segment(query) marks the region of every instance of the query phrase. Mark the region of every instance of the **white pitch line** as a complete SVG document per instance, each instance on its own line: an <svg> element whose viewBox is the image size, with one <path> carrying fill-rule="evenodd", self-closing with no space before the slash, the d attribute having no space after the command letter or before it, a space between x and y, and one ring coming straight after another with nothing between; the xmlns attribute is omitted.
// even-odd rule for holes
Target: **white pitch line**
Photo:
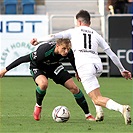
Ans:
<svg viewBox="0 0 133 133"><path fill-rule="evenodd" d="M30 117L34 115L32 115L0 115L0 117L28 117L26 116Z"/></svg>

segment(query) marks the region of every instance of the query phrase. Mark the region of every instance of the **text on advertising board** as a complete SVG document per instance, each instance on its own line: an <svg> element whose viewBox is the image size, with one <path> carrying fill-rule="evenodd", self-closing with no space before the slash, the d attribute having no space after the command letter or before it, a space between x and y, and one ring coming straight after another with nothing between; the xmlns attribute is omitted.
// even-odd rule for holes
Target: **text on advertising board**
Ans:
<svg viewBox="0 0 133 133"><path fill-rule="evenodd" d="M128 50L124 49L119 49L118 51L117 49L117 54L120 60L123 59L124 59L128 62L126 63L133 64L133 60L130 58L133 56L129 56L133 54L133 50L131 49Z"/></svg>
<svg viewBox="0 0 133 133"><path fill-rule="evenodd" d="M0 21L0 32L15 33L23 33L24 31L24 26L26 25L31 26L31 30L32 28L31 32L34 33L36 29L37 23L42 23L42 21L15 21L11 20L13 21L6 21L4 25L4 22L2 21ZM5 25L5 27L3 26ZM4 30L5 29L5 32Z"/></svg>

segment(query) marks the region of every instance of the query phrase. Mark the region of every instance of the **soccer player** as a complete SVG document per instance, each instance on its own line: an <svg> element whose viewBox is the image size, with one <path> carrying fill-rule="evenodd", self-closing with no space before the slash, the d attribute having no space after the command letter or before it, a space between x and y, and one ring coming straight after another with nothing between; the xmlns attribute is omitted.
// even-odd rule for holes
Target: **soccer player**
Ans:
<svg viewBox="0 0 133 133"><path fill-rule="evenodd" d="M96 108L96 121L102 121L104 118L104 114L102 108L103 107L110 109L108 110L113 110L118 111L123 115L125 120L125 124L131 124L131 120L130 111L131 109L129 105L122 105L118 103L107 97L103 97L100 92L100 85L97 78L98 77L102 74L103 67L102 64L100 57L98 55L98 46L102 48L104 51L118 68L119 69L122 76L127 79L132 79L131 73L124 68L119 59L116 55L111 49L110 47L105 41L96 31L91 28L90 27L91 22L90 21L90 14L85 10L81 10L77 13L75 21L76 27L45 37L41 40L48 41L58 38L67 38L71 39L72 47L72 49L74 53L76 67L78 74L81 79L81 81L85 90L88 95L92 100L93 101ZM35 45L39 44L36 38L31 39L31 44Z"/></svg>
<svg viewBox="0 0 133 133"><path fill-rule="evenodd" d="M91 114L89 111L88 105L84 96L82 92L76 85L73 80L71 76L65 69L61 63L61 61L67 58L68 58L73 67L75 71L77 71L75 65L73 53L71 49L71 42L70 40L66 38L67 39L58 39L55 43L53 42L49 43L45 43L45 45L40 45L36 51L32 52L32 53L21 57L17 59L9 65L4 69L0 71L0 77L2 78L5 74L7 72L13 68L21 64L22 63L30 62L30 70L34 80L37 86L36 91L36 104L35 106L33 115L35 120L39 121L41 116L42 102L44 97L46 93L46 90L48 86L48 78L51 78L56 84L60 84L68 89L74 96L77 103L81 108L84 111L86 120L95 121L95 119Z"/></svg>

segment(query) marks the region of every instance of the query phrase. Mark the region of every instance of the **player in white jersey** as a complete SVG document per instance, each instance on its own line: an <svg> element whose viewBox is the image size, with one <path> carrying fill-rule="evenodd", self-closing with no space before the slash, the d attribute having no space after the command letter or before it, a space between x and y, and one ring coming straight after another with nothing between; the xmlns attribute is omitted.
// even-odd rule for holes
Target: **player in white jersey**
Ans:
<svg viewBox="0 0 133 133"><path fill-rule="evenodd" d="M100 86L97 77L101 75L103 69L101 60L99 56L98 55L98 46L102 48L104 51L110 58L118 68L119 69L122 76L127 79L132 79L131 73L124 68L119 59L116 55L110 48L110 47L100 35L94 30L90 28L90 15L87 11L83 10L81 10L76 16L76 23L77 27L60 32L43 38L44 41L48 41L59 38L67 38L71 39L72 44L72 48L74 52L75 60L76 67L78 72L77 79L81 81L85 90L88 95L92 100L93 101L96 108L96 121L102 121L104 117L102 107L109 108L107 109L118 111L123 115L125 120L125 124L131 124L131 118L130 113L131 107L128 105L122 105L116 102L109 98L105 97L102 96L100 92ZM32 46L33 45L37 45L38 43L37 39L33 38L31 41Z"/></svg>

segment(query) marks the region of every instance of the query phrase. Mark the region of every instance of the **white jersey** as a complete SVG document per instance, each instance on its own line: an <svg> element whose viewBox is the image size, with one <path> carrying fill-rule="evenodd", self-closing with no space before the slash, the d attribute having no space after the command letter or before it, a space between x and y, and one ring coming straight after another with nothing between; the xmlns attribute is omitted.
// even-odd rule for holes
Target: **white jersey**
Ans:
<svg viewBox="0 0 133 133"><path fill-rule="evenodd" d="M95 52L96 53L97 53L98 47L99 46L104 50L108 48L109 48L109 46L99 34L94 30L89 27L85 26L82 26L78 27L71 29L55 34L55 36L57 39L59 35L60 37L64 38L68 38L71 39L72 45L72 49L75 50L84 50L82 49L86 50L91 51L91 50Z"/></svg>
<svg viewBox="0 0 133 133"><path fill-rule="evenodd" d="M78 27L71 29L55 34L55 38L67 38L71 39L72 47L72 48L74 52L76 66L77 68L84 64L89 63L100 63L101 61L98 55L98 46L105 50L111 47L109 47L109 46L99 34L95 31L89 27L85 26L82 26Z"/></svg>

